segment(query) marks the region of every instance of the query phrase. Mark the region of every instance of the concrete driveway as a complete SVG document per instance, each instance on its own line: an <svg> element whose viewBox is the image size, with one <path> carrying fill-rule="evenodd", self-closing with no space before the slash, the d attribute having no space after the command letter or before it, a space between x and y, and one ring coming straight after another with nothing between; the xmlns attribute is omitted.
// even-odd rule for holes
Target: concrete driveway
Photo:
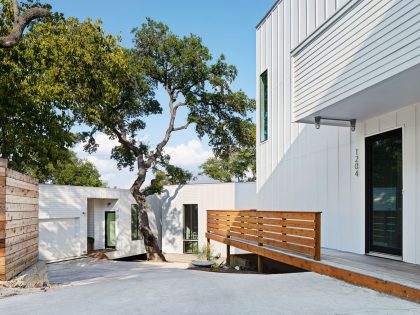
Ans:
<svg viewBox="0 0 420 315"><path fill-rule="evenodd" d="M227 274L185 270L187 265L182 263L173 263L161 264L134 262L98 261L90 259L79 260L49 265L50 281L64 284L47 292L29 293L0 300L0 314L125 314L295 314L408 314L420 314L420 305L377 293L370 290L350 285L340 281L313 273L285 274L281 275Z"/></svg>

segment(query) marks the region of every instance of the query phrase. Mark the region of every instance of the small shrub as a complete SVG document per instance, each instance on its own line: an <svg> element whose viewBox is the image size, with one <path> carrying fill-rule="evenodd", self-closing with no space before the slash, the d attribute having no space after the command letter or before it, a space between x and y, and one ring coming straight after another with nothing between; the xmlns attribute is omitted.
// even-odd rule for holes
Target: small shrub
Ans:
<svg viewBox="0 0 420 315"><path fill-rule="evenodd" d="M214 252L211 247L207 247L207 245L203 245L198 248L198 250L197 255L199 260L208 260L208 257L210 261L211 260L220 258L221 254L220 253L216 254L214 254Z"/></svg>

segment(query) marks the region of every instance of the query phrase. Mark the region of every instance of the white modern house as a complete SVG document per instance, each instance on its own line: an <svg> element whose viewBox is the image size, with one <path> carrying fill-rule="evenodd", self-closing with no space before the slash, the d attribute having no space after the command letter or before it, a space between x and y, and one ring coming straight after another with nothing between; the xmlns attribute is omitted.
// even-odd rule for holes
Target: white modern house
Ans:
<svg viewBox="0 0 420 315"><path fill-rule="evenodd" d="M257 79L257 208L271 210L322 211L322 247L360 254L378 255L420 265L420 131L420 1L390 0L278 0L256 29Z"/></svg>
<svg viewBox="0 0 420 315"><path fill-rule="evenodd" d="M89 245L93 250L106 249L114 250L106 254L111 258L118 258L137 255L145 253L144 245L142 237L138 230L138 218L134 199L128 190L120 189L51 185L40 185L39 236L39 251L40 259L49 261L81 256L87 253ZM149 215L150 223L156 234L160 235L160 211Z"/></svg>
<svg viewBox="0 0 420 315"><path fill-rule="evenodd" d="M82 256L87 254L89 247L94 250L110 249L106 254L111 259L133 256L145 253L143 239L138 229L138 217L134 199L128 189L99 188L57 185L40 185L39 212L39 255L42 260L52 261ZM161 248L164 253L195 253L198 248L206 244L205 236L207 215L205 210L218 209L238 209L255 208L256 204L255 183L221 183L219 184L194 184L175 186L166 186L162 194L149 197L149 223L158 237ZM212 249L215 254L226 255L226 247L215 244Z"/></svg>
<svg viewBox="0 0 420 315"><path fill-rule="evenodd" d="M149 198L150 207L154 213L161 211L162 225L161 229L162 249L164 253L188 254L206 246L206 239L205 234L207 230L207 210L231 210L256 209L255 181L246 183L225 183L203 184L176 185L166 186L164 192L159 195L155 195ZM212 252L226 258L226 247L219 243L212 244ZM234 249L231 253L239 253L240 249Z"/></svg>

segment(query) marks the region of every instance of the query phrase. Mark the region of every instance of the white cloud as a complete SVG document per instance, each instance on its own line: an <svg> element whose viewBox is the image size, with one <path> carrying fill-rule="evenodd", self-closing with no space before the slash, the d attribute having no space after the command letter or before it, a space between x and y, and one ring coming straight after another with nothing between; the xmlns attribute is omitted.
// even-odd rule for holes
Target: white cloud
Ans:
<svg viewBox="0 0 420 315"><path fill-rule="evenodd" d="M191 140L186 143L177 145L173 147L167 147L165 152L171 156L171 164L182 166L197 166L205 162L209 158L213 156L212 151L204 149L202 143L197 140Z"/></svg>
<svg viewBox="0 0 420 315"><path fill-rule="evenodd" d="M89 154L83 151L83 143L77 144L74 148L74 150L79 157L86 159L95 165L101 175L102 180L106 182L110 187L129 188L134 180L135 178L135 172L131 172L127 169L118 170L116 161L110 158L112 148L119 144L116 140L111 140L104 134L98 133L95 138L97 143L99 146L96 152L92 154ZM197 140L191 140L185 143L172 146L166 148L165 152L171 156L171 164L172 164L187 168L195 172L197 171L197 166L203 163L209 158L213 156L212 151L204 148L201 142ZM150 179L149 177L145 184L149 183Z"/></svg>
<svg viewBox="0 0 420 315"><path fill-rule="evenodd" d="M96 152L92 154L89 154L83 151L83 143L77 144L74 148L74 150L79 157L86 159L95 165L101 175L101 179L107 183L110 187L129 188L134 180L135 176L134 172L130 172L128 169L118 170L116 161L110 158L112 148L119 144L118 143L117 140L110 140L106 135L102 133L98 133L95 137L96 141L99 146Z"/></svg>

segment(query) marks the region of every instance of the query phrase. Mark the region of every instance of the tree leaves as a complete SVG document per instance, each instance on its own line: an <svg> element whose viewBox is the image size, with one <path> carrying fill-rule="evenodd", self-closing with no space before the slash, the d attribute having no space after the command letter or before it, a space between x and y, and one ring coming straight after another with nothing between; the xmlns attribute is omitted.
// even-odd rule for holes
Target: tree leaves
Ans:
<svg viewBox="0 0 420 315"><path fill-rule="evenodd" d="M47 19L33 23L20 42L13 49L0 49L0 148L2 157L9 160L9 166L17 170L29 173L41 179L48 177L51 171L50 163L55 169L59 160L67 156L68 151L79 139L72 133L72 126L82 118L97 122L98 106L108 108L110 104L114 104L120 99L121 87L115 84L122 81L117 77L128 68L125 57L125 52L118 44L116 38L105 34L100 23L89 20L81 22L74 18L66 19L60 14L54 14ZM6 17L4 15L2 26L6 26Z"/></svg>
<svg viewBox="0 0 420 315"><path fill-rule="evenodd" d="M223 182L242 182L255 181L256 177L256 148L255 144L256 134L256 128L255 124L251 124L248 126L243 126L243 128L239 128L242 134L241 139L243 139L242 143L238 146L232 149L228 156L211 158L200 166L201 174L206 175L215 180Z"/></svg>
<svg viewBox="0 0 420 315"><path fill-rule="evenodd" d="M67 156L64 157L57 162L55 166L51 163L47 165L51 174L47 177L41 177L41 182L46 182L58 185L69 185L93 187L106 187L105 183L102 182L98 171L92 163L86 160L79 159L74 152L70 151Z"/></svg>

